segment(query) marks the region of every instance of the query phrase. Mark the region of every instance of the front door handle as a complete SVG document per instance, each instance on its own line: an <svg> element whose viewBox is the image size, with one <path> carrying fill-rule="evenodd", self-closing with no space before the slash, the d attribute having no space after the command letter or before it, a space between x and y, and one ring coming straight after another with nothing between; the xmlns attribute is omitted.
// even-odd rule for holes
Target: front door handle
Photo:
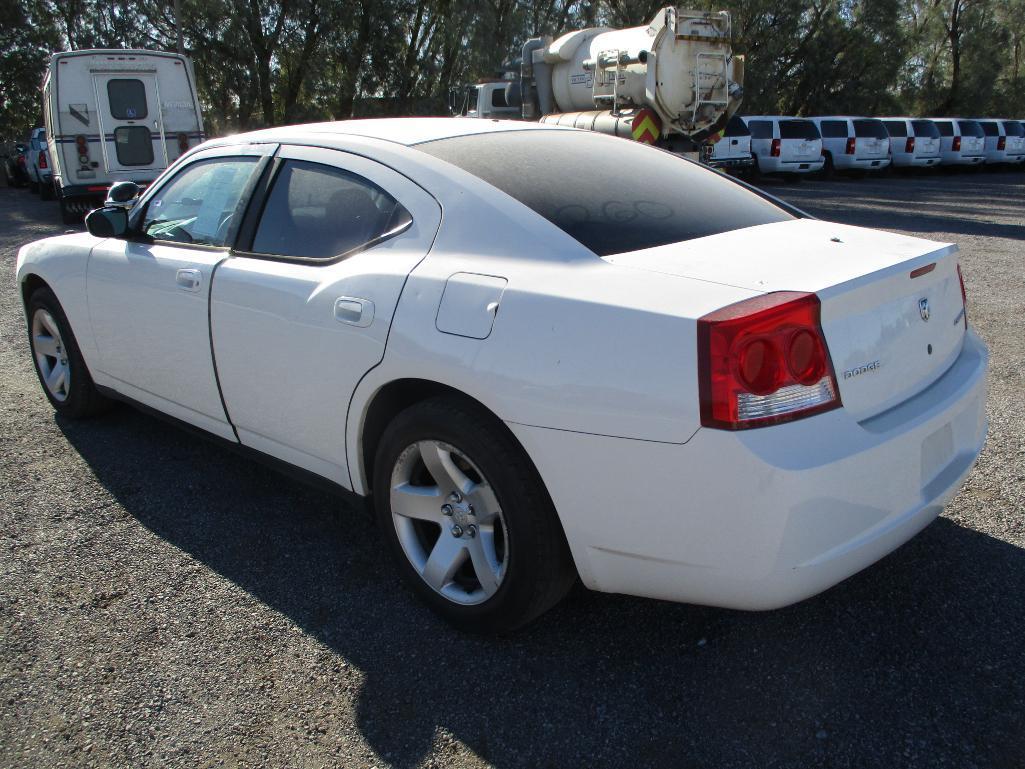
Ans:
<svg viewBox="0 0 1025 769"><path fill-rule="evenodd" d="M179 269L176 274L176 284L181 289L194 292L199 290L201 285L201 274L199 270L195 269Z"/></svg>
<svg viewBox="0 0 1025 769"><path fill-rule="evenodd" d="M334 306L334 316L336 320L351 325L362 328L370 326L374 318L375 307L372 301L359 298L343 296L336 299Z"/></svg>

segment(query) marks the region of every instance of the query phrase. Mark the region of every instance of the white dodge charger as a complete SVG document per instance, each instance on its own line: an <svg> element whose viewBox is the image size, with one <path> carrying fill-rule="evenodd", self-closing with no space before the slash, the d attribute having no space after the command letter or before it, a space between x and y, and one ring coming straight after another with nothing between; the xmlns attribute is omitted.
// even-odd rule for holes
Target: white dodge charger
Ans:
<svg viewBox="0 0 1025 769"><path fill-rule="evenodd" d="M956 246L815 220L766 195L666 152L594 133L516 123L446 119L397 119L288 127L212 140L183 156L140 196L129 182L87 220L89 232L44 239L21 249L17 264L33 357L46 396L60 415L84 418L118 399L138 404L372 502L381 530L407 583L435 610L462 628L499 633L521 626L556 603L577 577L590 589L745 609L769 609L809 597L878 560L927 525L958 489L985 441L985 347L968 326Z"/></svg>

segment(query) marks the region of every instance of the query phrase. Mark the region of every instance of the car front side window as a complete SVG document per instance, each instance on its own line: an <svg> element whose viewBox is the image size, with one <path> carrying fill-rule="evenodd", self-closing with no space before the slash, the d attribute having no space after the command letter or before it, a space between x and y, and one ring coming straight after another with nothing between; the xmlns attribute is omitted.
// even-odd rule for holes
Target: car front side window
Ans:
<svg viewBox="0 0 1025 769"><path fill-rule="evenodd" d="M240 223L242 196L258 165L259 157L246 156L208 159L191 163L154 194L148 203L141 225L142 234L154 240L210 246L225 246L231 243Z"/></svg>

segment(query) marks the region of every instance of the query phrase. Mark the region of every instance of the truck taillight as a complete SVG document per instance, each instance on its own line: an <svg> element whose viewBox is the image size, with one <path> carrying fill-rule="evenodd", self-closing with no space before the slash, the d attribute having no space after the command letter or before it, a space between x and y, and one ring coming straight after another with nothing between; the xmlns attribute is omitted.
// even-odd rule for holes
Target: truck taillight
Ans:
<svg viewBox="0 0 1025 769"><path fill-rule="evenodd" d="M79 135L75 137L76 148L78 153L80 164L83 166L87 166L89 162L89 144L85 135Z"/></svg>
<svg viewBox="0 0 1025 769"><path fill-rule="evenodd" d="M41 151L38 157L38 167L41 169L48 169L48 163L47 158L45 152Z"/></svg>
<svg viewBox="0 0 1025 769"><path fill-rule="evenodd" d="M846 143L845 154L851 155L855 155L856 141L855 137L848 137Z"/></svg>
<svg viewBox="0 0 1025 769"><path fill-rule="evenodd" d="M183 132L179 132L177 135L177 141L180 153L183 154L188 151L189 147L189 142L187 134Z"/></svg>
<svg viewBox="0 0 1025 769"><path fill-rule="evenodd" d="M781 139L775 138L777 139L772 139L770 151L770 157L779 157L781 153Z"/></svg>
<svg viewBox="0 0 1025 769"><path fill-rule="evenodd" d="M906 140L905 153L913 153L915 149L915 137L908 137Z"/></svg>
<svg viewBox="0 0 1025 769"><path fill-rule="evenodd" d="M961 149L961 136L954 136L952 142L952 151L959 152Z"/></svg>
<svg viewBox="0 0 1025 769"><path fill-rule="evenodd" d="M964 314L963 315L965 330L968 326L967 315L967 305L966 290L960 263L957 266L957 271L960 283Z"/></svg>
<svg viewBox="0 0 1025 769"><path fill-rule="evenodd" d="M1004 151L1006 147L1006 136L999 136L997 144L997 150Z"/></svg>
<svg viewBox="0 0 1025 769"><path fill-rule="evenodd" d="M834 370L820 323L820 301L814 293L774 292L728 306L700 318L697 325L701 425L712 428L736 430L781 423L823 412L841 406Z"/></svg>

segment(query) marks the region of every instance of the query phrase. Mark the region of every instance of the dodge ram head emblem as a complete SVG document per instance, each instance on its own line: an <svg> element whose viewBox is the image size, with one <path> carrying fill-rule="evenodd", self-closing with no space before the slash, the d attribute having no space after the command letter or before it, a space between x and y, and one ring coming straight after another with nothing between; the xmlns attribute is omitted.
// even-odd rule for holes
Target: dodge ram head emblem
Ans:
<svg viewBox="0 0 1025 769"><path fill-rule="evenodd" d="M919 300L919 309L922 320L926 322L929 321L930 316L930 312L929 303L927 298L923 298Z"/></svg>

